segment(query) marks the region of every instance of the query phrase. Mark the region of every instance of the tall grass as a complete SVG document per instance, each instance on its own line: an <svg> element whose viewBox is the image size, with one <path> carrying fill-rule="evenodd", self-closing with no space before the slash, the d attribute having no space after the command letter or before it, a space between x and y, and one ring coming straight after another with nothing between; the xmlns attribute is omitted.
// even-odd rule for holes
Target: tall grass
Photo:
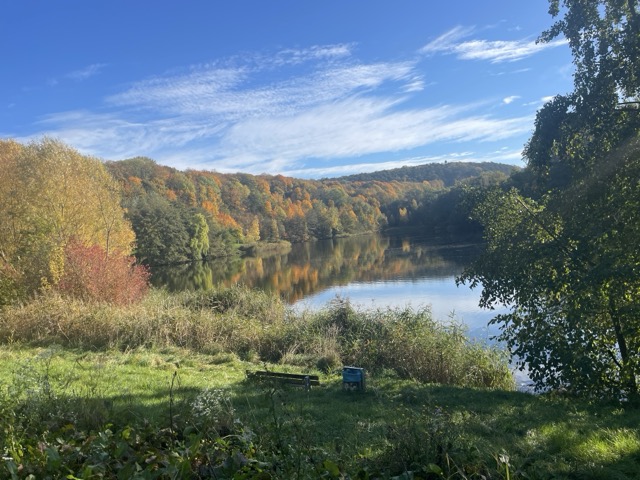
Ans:
<svg viewBox="0 0 640 480"><path fill-rule="evenodd" d="M0 312L0 342L24 342L40 345L56 344L83 349L130 349L142 346L159 348L175 346L205 353L232 352L246 360L276 362L321 370L328 372L346 364L361 366L372 372L390 371L403 378L453 385L496 388L513 388L513 381L504 356L497 349L469 342L462 326L454 322L442 323L434 320L428 310L392 309L359 312L346 301L335 301L319 312L293 313L275 296L238 286L228 289L172 294L155 290L142 302L136 305L116 307L108 304L79 301L52 293L40 296L24 306L7 307Z"/></svg>
<svg viewBox="0 0 640 480"><path fill-rule="evenodd" d="M423 382L478 387L513 389L513 381L505 354L497 348L471 342L467 337L465 327L454 320L441 322L434 319L429 310L398 309L356 310L346 301L335 301L324 310L311 316L307 321L299 322L294 341L300 351L319 355L317 366L330 365L335 350L341 363L361 366L374 373L390 370L402 378L409 378Z"/></svg>

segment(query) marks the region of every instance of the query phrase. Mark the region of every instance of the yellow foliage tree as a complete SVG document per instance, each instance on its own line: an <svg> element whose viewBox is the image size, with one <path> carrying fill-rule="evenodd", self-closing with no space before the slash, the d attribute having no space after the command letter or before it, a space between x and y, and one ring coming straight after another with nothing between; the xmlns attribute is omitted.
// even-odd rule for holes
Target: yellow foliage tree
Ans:
<svg viewBox="0 0 640 480"><path fill-rule="evenodd" d="M248 229L245 237L248 241L252 242L256 242L260 240L260 225L258 217L254 217Z"/></svg>
<svg viewBox="0 0 640 480"><path fill-rule="evenodd" d="M99 160L84 155L56 140L47 138L24 146L14 141L0 141L0 216L3 220L0 224L0 252L3 262L19 272L26 292L32 292L44 286L57 284L64 270L64 249L72 238L84 245L99 245L106 253L130 254L135 236L120 204L120 188Z"/></svg>

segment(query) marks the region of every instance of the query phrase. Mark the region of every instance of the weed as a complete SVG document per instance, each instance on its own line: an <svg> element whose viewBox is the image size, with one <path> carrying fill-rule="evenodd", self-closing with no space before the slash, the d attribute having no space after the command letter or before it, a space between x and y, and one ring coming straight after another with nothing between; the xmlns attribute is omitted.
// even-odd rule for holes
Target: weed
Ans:
<svg viewBox="0 0 640 480"><path fill-rule="evenodd" d="M192 422L201 432L213 431L220 435L228 435L233 429L235 418L235 411L229 393L225 390L217 388L206 388L198 394L191 404L191 410Z"/></svg>

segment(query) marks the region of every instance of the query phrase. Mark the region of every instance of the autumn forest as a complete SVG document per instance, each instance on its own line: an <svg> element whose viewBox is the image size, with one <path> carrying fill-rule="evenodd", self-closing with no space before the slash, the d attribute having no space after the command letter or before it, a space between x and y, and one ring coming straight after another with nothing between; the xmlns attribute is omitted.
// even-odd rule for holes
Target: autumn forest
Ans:
<svg viewBox="0 0 640 480"><path fill-rule="evenodd" d="M0 288L2 304L31 294L44 287L54 287L92 297L101 295L123 284L121 276L131 274L130 266L152 265L173 264L227 256L258 246L292 243L372 232L394 227L418 226L431 231L474 232L479 228L469 220L462 200L465 185L495 185L505 180L513 167L505 165L463 163L409 167L350 178L306 180L271 175L229 174L192 170L181 172L143 157L106 162L83 155L61 142L48 138L25 145L12 141L0 142L0 192L3 227L0 232L2 280ZM87 287L90 278L106 276L79 272L103 257L113 269L113 288L102 285ZM120 259L122 273L116 274L116 258ZM129 288L129 295L136 296L137 288ZM140 277L139 288L146 282Z"/></svg>

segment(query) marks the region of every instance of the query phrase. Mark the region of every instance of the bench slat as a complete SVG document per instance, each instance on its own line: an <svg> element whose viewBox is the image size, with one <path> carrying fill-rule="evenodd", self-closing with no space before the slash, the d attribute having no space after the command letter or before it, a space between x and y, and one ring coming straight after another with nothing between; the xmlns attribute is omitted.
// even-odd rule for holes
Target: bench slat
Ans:
<svg viewBox="0 0 640 480"><path fill-rule="evenodd" d="M303 379L307 377L312 380L319 380L319 376L316 375L298 374L280 372L264 371L256 371L252 372L247 370L247 374L258 376L271 377L290 378Z"/></svg>
<svg viewBox="0 0 640 480"><path fill-rule="evenodd" d="M280 372L262 371L252 371L246 370L247 377L268 380L272 380L302 386L320 386L319 376L315 375L296 374Z"/></svg>

